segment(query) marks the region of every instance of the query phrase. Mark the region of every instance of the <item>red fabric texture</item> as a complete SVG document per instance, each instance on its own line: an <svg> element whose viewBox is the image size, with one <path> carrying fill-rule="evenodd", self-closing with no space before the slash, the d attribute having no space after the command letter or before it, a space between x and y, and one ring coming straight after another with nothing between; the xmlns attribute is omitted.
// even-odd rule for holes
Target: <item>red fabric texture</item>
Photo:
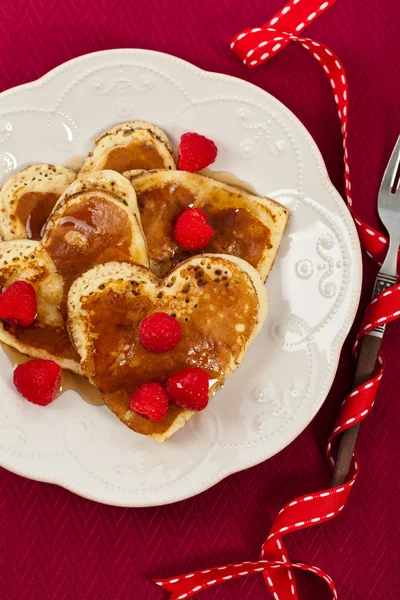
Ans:
<svg viewBox="0 0 400 600"><path fill-rule="evenodd" d="M343 399L352 385L351 340L345 346L339 372L327 402L307 430L287 449L262 465L233 476L198 497L172 506L153 509L120 509L97 505L50 485L31 482L3 471L0 480L0 533L4 548L0 555L0 599L127 598L163 598L166 594L150 582L150 578L258 558L259 550L280 508L295 497L330 486L323 449ZM283 5L278 1L253 0L234 9L228 0L193 2L121 2L116 5L95 1L59 3L50 9L44 2L24 2L24 8L7 0L0 7L1 46L0 83L2 89L28 81L73 56L107 47L129 46L148 47L173 53L202 67L237 75L257 84L277 96L302 119L319 144L335 184L342 191L341 135L328 85L317 67L293 44L263 68L250 72L231 54L227 43L237 31L263 23ZM289 556L320 566L335 579L341 599L398 597L398 566L395 561L399 527L398 502L400 468L396 458L399 418L395 403L397 393L396 377L400 363L400 348L397 338L399 324L389 324L385 344L388 365L373 414L363 423L358 447L364 467L344 512L332 522L287 537ZM322 42L339 55L346 68L350 87L349 148L354 208L364 220L379 229L376 213L376 195L381 175L399 131L398 101L400 84L395 69L399 56L398 30L400 9L395 0L370 4L367 12L360 1L341 0L307 30L307 35ZM262 578L255 576L203 592L201 598L265 598L267 594ZM299 598L330 598L324 583L307 575L299 577ZM369 297L374 268L367 262L364 301Z"/></svg>

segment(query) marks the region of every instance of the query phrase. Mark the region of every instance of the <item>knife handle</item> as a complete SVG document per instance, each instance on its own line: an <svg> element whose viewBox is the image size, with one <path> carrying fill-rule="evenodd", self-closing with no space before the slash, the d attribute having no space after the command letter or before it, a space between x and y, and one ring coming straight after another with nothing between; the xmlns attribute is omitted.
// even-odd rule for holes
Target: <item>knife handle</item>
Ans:
<svg viewBox="0 0 400 600"><path fill-rule="evenodd" d="M361 342L354 381L354 387L358 387L367 381L372 378L380 348L382 338L374 335L369 334L364 336ZM360 422L343 432L340 439L339 449L332 482L332 487L342 485L346 480L349 470L357 438L360 426Z"/></svg>

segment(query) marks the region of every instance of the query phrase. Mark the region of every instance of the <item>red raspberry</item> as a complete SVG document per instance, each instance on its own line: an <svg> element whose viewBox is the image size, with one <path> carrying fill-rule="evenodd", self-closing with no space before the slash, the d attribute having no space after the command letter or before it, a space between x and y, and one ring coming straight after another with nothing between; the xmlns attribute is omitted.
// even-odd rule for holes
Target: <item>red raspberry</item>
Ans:
<svg viewBox="0 0 400 600"><path fill-rule="evenodd" d="M170 378L167 383L167 392L170 400L182 407L192 411L198 411L203 410L207 406L209 398L208 389L209 391L209 377L207 371L200 368L187 368L177 373Z"/></svg>
<svg viewBox="0 0 400 600"><path fill-rule="evenodd" d="M199 209L195 208L191 208L184 211L178 218L175 224L174 233L175 239L179 246L187 250L197 250L207 245L212 239L214 232L213 228L210 225L207 216Z"/></svg>
<svg viewBox="0 0 400 600"><path fill-rule="evenodd" d="M168 399L165 391L161 384L152 382L144 384L137 389L133 395L130 402L130 407L132 411L148 419L153 422L157 422L163 420L167 414L168 406Z"/></svg>
<svg viewBox="0 0 400 600"><path fill-rule="evenodd" d="M59 392L61 379L61 368L54 361L38 359L29 361L16 367L13 377L14 384L20 394L33 403L42 406L46 406L54 400Z"/></svg>
<svg viewBox="0 0 400 600"><path fill-rule="evenodd" d="M185 171L194 172L201 170L213 163L217 156L218 151L217 147L213 141L200 134L190 132L182 135L180 139L178 155L178 168Z"/></svg>
<svg viewBox="0 0 400 600"><path fill-rule="evenodd" d="M156 312L143 320L140 326L139 333L139 338L144 348L149 351L155 353L164 353L174 348L179 342L181 338L181 329L178 321L166 313L162 312Z"/></svg>
<svg viewBox="0 0 400 600"><path fill-rule="evenodd" d="M17 281L9 286L0 296L0 319L7 320L13 324L26 327L32 324L36 317L37 313L37 299L35 290L31 284L24 281Z"/></svg>

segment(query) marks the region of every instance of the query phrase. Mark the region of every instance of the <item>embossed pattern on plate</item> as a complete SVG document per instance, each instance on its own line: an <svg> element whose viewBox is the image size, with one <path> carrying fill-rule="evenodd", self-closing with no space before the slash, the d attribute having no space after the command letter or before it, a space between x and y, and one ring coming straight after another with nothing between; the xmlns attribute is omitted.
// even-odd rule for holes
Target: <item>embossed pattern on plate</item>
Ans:
<svg viewBox="0 0 400 600"><path fill-rule="evenodd" d="M59 163L88 152L97 133L123 120L138 119L150 120L167 131L175 145L183 131L196 130L214 139L220 151L213 169L228 171L253 185L259 193L271 196L289 208L293 215L268 284L270 307L266 324L237 372L231 376L205 412L192 419L184 429L162 446L125 428L105 407L89 406L71 390L45 409L31 405L18 396L13 388L11 368L5 354L0 355L0 465L31 478L57 483L81 495L105 503L127 506L158 505L180 500L199 493L231 473L259 463L284 448L305 428L324 401L336 371L340 350L356 312L361 288L361 260L357 235L346 206L330 182L317 147L304 127L282 104L262 90L236 78L205 72L175 57L143 50L112 50L89 55L68 62L37 81L0 94L0 181L16 170L36 161Z"/></svg>

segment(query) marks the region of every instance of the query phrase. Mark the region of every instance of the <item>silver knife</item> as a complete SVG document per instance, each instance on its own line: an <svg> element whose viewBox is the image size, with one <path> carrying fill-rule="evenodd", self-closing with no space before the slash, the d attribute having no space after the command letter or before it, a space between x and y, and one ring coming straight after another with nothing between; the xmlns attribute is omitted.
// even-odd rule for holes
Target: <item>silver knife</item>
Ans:
<svg viewBox="0 0 400 600"><path fill-rule="evenodd" d="M400 239L400 137L399 137L390 158L383 177L378 196L378 209L379 215L389 234L389 248L384 262L376 279L373 297L397 283L397 262ZM381 343L385 330L385 324L365 335L361 340L354 382L354 387L361 385L371 378L373 374ZM341 436L338 454L332 482L332 487L343 484L347 478L360 426L360 422L345 431Z"/></svg>

